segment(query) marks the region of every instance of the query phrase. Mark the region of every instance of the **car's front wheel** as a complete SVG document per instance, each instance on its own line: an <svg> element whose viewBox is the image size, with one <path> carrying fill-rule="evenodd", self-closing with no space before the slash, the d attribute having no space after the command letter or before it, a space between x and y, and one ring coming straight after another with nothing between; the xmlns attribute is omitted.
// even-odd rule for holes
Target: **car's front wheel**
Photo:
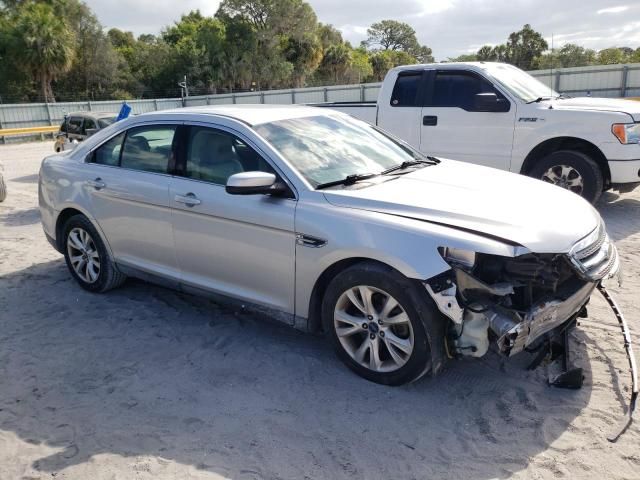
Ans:
<svg viewBox="0 0 640 480"><path fill-rule="evenodd" d="M109 256L105 246L93 224L84 215L75 215L68 220L63 229L64 252L66 263L72 275L83 288L92 292L104 292L122 284L126 278L123 274L119 272Z"/></svg>
<svg viewBox="0 0 640 480"><path fill-rule="evenodd" d="M350 267L334 278L328 287L324 297L322 309L324 326L340 359L350 368L362 377L377 383L392 385L399 385L413 381L428 371L431 365L431 348L424 322L442 322L439 312L426 303L417 306L415 298L411 293L415 286L401 274L381 265L365 263ZM432 337L432 341L444 341Z"/></svg>

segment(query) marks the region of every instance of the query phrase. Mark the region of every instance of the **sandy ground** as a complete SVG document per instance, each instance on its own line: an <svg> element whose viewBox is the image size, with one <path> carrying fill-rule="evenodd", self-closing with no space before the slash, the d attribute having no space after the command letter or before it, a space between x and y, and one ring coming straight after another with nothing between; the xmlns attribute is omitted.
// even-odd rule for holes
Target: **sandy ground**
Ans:
<svg viewBox="0 0 640 480"><path fill-rule="evenodd" d="M555 390L544 385L544 371L527 372L522 368L528 359L505 361L492 354L482 359L452 362L443 375L400 388L382 387L357 378L339 363L324 340L200 299L136 281L106 295L88 294L73 282L60 255L51 248L42 234L37 206L37 175L40 159L52 150L50 143L0 146L10 196L0 207L0 479L174 479L178 478L355 479L511 478L524 479L579 478L640 479L640 431L636 423L615 446L604 438L622 413L629 396L628 369L615 320L597 293L593 299L589 318L573 336L577 363L586 369L586 384L581 391ZM617 296L635 331L640 332L638 316L640 275L640 191L624 195L606 194L598 207L619 247L625 268L625 283Z"/></svg>

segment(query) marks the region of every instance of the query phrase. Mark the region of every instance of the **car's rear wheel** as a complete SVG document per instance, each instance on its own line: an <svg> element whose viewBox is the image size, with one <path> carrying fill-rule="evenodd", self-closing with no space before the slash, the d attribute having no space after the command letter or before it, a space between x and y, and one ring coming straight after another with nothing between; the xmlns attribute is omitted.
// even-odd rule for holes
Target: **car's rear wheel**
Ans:
<svg viewBox="0 0 640 480"><path fill-rule="evenodd" d="M105 246L93 224L84 215L77 215L70 218L66 223L63 229L64 253L67 265L72 275L83 288L92 292L104 292L118 286L127 278L119 272L109 256Z"/></svg>
<svg viewBox="0 0 640 480"><path fill-rule="evenodd" d="M528 174L533 177L569 190L581 196L592 203L596 203L603 191L603 175L597 163L583 152L566 150L552 153L535 164Z"/></svg>
<svg viewBox="0 0 640 480"><path fill-rule="evenodd" d="M363 263L349 268L334 278L328 287L323 300L322 308L324 327L329 336L340 359L350 368L362 377L377 383L392 385L400 385L417 379L429 370L431 361L431 348L424 322L441 322L441 315L429 304L417 305L412 291L415 287L411 281L392 269L373 263ZM435 342L444 339L430 339Z"/></svg>

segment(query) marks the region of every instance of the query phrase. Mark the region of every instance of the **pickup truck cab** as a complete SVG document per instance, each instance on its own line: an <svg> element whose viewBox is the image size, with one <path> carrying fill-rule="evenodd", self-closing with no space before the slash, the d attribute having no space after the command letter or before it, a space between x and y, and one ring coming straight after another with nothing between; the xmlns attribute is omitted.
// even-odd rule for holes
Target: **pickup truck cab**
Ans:
<svg viewBox="0 0 640 480"><path fill-rule="evenodd" d="M383 83L377 103L336 103L318 105L339 110L378 126L404 140L424 153L524 174L564 187L595 203L603 191L612 188L623 191L632 190L640 181L640 102L620 99L590 98L572 98L559 94L524 71L507 64L486 62L400 66L389 71Z"/></svg>

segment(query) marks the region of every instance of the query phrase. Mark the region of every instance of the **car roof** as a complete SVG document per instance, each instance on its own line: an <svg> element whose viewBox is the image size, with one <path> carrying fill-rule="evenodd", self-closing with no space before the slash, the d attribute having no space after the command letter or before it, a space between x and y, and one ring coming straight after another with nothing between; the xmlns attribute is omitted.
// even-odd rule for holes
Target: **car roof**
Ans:
<svg viewBox="0 0 640 480"><path fill-rule="evenodd" d="M215 115L229 117L250 125L252 126L282 120L313 116L326 116L340 114L338 112L321 108L301 105L275 105L253 104L239 104L237 105L220 105L212 106L190 107L146 113L136 118L145 117L149 118L167 114L194 115Z"/></svg>
<svg viewBox="0 0 640 480"><path fill-rule="evenodd" d="M510 65L500 62L494 62L477 61L473 62L448 62L424 64L405 65L396 67L392 70L399 71L429 69L467 69L471 68L484 70L488 67L495 65Z"/></svg>
<svg viewBox="0 0 640 480"><path fill-rule="evenodd" d="M87 111L78 111L74 112L70 112L66 115L70 117L72 116L77 117L79 116L84 117L88 117L96 119L107 118L116 118L118 114L117 112L109 112Z"/></svg>

